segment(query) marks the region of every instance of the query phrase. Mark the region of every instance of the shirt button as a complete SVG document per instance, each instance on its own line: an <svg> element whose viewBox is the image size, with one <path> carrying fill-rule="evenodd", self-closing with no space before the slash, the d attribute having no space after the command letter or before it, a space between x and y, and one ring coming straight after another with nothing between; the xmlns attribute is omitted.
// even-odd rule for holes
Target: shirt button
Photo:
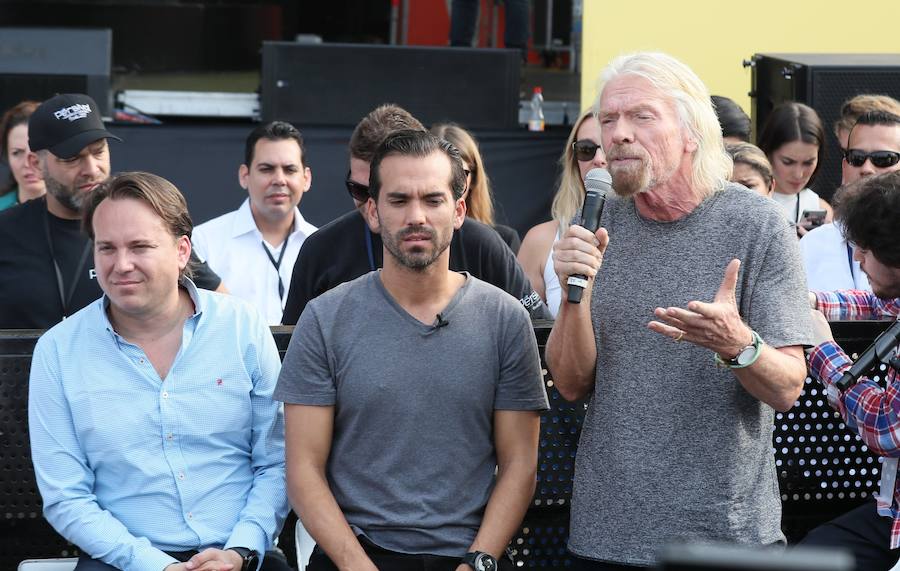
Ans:
<svg viewBox="0 0 900 571"><path fill-rule="evenodd" d="M142 365L145 361L145 359L144 358L140 358L139 361Z"/></svg>
<svg viewBox="0 0 900 571"><path fill-rule="evenodd" d="M165 399L169 398L167 397L169 396L167 391L163 391L162 393L162 397Z"/></svg>
<svg viewBox="0 0 900 571"><path fill-rule="evenodd" d="M187 514L187 518L190 520L194 519L193 518L193 516L192 512L188 512Z"/></svg>
<svg viewBox="0 0 900 571"><path fill-rule="evenodd" d="M178 474L178 478L181 480L184 480L185 476L183 472L179 472Z"/></svg>
<svg viewBox="0 0 900 571"><path fill-rule="evenodd" d="M168 433L166 436L166 440L171 441L174 439L174 435L172 433Z"/></svg>

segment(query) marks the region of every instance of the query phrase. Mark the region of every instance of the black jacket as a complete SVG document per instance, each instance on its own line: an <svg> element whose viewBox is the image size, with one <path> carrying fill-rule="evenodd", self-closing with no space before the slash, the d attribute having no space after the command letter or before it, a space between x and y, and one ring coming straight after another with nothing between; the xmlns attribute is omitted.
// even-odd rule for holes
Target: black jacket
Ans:
<svg viewBox="0 0 900 571"><path fill-rule="evenodd" d="M383 247L380 235L369 232L367 225L359 212L354 209L320 228L306 239L295 263L282 321L285 325L294 325L309 301L336 286L383 266ZM534 292L526 275L510 249L493 228L467 217L460 229L455 231L450 246L450 270L466 271L475 277L499 287L519 299L534 318L549 318L549 313L538 295Z"/></svg>

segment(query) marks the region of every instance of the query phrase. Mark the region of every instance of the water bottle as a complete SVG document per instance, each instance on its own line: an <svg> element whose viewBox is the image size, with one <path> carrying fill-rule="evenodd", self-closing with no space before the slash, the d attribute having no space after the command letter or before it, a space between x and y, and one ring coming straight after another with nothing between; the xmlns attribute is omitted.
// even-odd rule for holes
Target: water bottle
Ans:
<svg viewBox="0 0 900 571"><path fill-rule="evenodd" d="M534 87L533 94L530 104L531 106L531 112L528 124L529 131L544 131L545 123L544 121L542 87Z"/></svg>

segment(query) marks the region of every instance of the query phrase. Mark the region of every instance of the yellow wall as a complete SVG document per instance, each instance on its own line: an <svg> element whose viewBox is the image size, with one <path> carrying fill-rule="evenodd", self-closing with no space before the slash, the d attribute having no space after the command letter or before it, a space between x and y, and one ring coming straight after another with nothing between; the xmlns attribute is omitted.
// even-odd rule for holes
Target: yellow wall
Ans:
<svg viewBox="0 0 900 571"><path fill-rule="evenodd" d="M711 93L731 97L750 115L751 71L740 64L756 53L900 53L900 0L891 0L873 4L832 0L755 0L750 3L733 3L728 0L584 0L581 101L583 106L591 104L596 96L597 77L604 66L615 56L629 52L650 50L667 52L688 64L706 84Z"/></svg>

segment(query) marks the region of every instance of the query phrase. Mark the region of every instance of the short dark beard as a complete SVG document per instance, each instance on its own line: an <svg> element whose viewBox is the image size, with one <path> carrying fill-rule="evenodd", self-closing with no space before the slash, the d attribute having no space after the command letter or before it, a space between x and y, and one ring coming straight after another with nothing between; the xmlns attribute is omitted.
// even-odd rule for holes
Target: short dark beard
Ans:
<svg viewBox="0 0 900 571"><path fill-rule="evenodd" d="M47 193L51 195L65 208L75 213L79 213L85 198L85 195L73 189L68 188L57 180L53 179L45 169L43 173Z"/></svg>
<svg viewBox="0 0 900 571"><path fill-rule="evenodd" d="M884 300L889 300L900 297L900 284L893 283L877 290L873 286L872 293L877 297Z"/></svg>
<svg viewBox="0 0 900 571"><path fill-rule="evenodd" d="M444 243L437 243L438 234L432 230L427 230L420 227L408 227L401 230L395 235L386 232L382 226L381 236L383 244L390 254L394 258L403 266L411 270L418 272L423 272L450 246L450 239ZM428 233L434 248L430 256L412 255L405 254L401 249L399 245L404 236L415 233Z"/></svg>

